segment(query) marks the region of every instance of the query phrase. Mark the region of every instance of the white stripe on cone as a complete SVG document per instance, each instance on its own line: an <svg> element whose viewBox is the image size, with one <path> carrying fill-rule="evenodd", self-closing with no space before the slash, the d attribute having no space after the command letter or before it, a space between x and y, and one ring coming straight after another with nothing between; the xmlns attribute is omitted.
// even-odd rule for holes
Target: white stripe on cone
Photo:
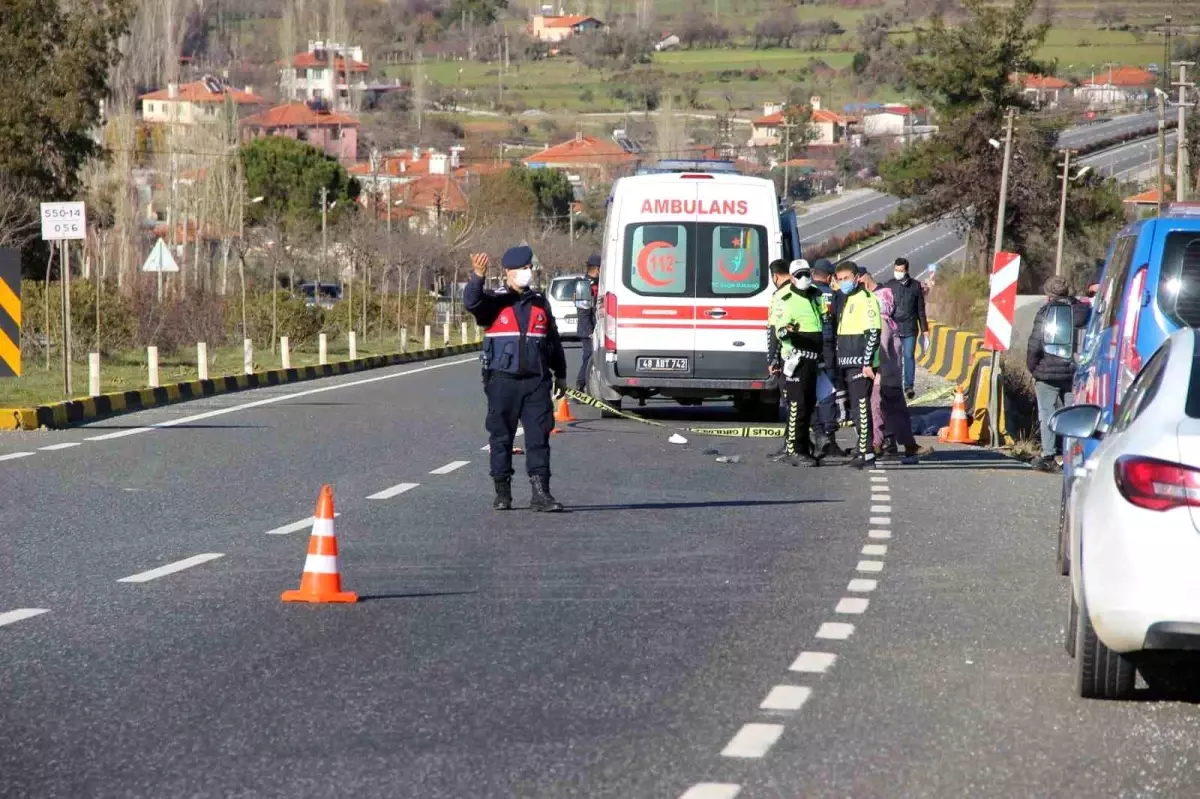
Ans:
<svg viewBox="0 0 1200 799"><path fill-rule="evenodd" d="M316 574L338 574L338 569L337 555L330 555L308 554L305 563L304 572Z"/></svg>

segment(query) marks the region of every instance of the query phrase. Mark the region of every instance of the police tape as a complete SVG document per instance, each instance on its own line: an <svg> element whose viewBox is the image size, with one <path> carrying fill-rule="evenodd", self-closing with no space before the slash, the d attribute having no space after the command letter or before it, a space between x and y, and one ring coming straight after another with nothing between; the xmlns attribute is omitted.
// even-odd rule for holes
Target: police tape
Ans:
<svg viewBox="0 0 1200 799"><path fill-rule="evenodd" d="M907 404L910 408L936 402L947 398L953 395L958 388L958 385L951 385L946 387L929 391L919 397L909 401Z"/></svg>
<svg viewBox="0 0 1200 799"><path fill-rule="evenodd" d="M752 426L748 425L726 426L690 426L670 425L619 410L596 398L576 389L564 388L563 394L579 404L589 406L618 417L665 429L672 429L699 435L732 438L782 438L786 428L782 425L772 425Z"/></svg>

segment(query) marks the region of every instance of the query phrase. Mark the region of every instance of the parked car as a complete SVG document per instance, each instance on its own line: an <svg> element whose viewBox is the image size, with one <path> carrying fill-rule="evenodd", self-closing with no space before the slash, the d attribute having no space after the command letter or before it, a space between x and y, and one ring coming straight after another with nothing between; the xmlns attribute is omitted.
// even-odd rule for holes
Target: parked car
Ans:
<svg viewBox="0 0 1200 799"><path fill-rule="evenodd" d="M1166 206L1162 216L1133 223L1118 234L1110 248L1095 297L1088 327L1074 351L1079 364L1074 381L1074 402L1096 405L1103 409L1101 423L1110 426L1122 410L1124 397L1142 366L1172 332L1185 328L1200 327L1200 204L1177 203ZM1058 566L1061 574L1067 574L1071 563L1066 546L1065 514L1077 475L1099 444L1092 438L1064 439L1064 471L1059 531Z"/></svg>
<svg viewBox="0 0 1200 799"><path fill-rule="evenodd" d="M1058 434L1095 443L1085 462L1076 469L1075 484L1065 516L1072 567L1066 642L1067 652L1077 658L1078 690L1082 697L1120 699L1132 695L1138 669L1151 682L1146 666L1163 666L1165 654L1200 653L1200 356L1200 330L1179 329L1165 341L1131 383L1113 423L1106 422L1107 409L1097 404L1080 404L1060 410L1052 417L1051 426Z"/></svg>
<svg viewBox="0 0 1200 799"><path fill-rule="evenodd" d="M316 282L302 283L299 287L301 293L305 298L305 306L312 307L318 305L327 310L333 308L337 302L342 299L343 291L341 284L333 283L321 283L318 294Z"/></svg>
<svg viewBox="0 0 1200 799"><path fill-rule="evenodd" d="M547 293L551 308L560 336L565 339L573 339L578 337L578 318L579 310L576 306L576 289L580 281L587 282L587 276L580 274L554 277L550 282Z"/></svg>

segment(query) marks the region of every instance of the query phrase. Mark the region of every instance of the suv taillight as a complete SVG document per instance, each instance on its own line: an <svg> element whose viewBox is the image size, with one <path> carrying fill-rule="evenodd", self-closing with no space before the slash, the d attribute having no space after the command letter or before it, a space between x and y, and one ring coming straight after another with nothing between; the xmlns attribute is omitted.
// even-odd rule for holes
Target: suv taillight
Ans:
<svg viewBox="0 0 1200 799"><path fill-rule="evenodd" d="M1115 463L1115 477L1117 486L1121 494L1131 503L1141 508L1156 511L1164 511L1181 507L1200 507L1200 471L1186 466L1139 456L1122 456Z"/></svg>
<svg viewBox="0 0 1200 799"><path fill-rule="evenodd" d="M604 310L604 349L608 352L616 352L618 300L615 293L610 292L605 295Z"/></svg>

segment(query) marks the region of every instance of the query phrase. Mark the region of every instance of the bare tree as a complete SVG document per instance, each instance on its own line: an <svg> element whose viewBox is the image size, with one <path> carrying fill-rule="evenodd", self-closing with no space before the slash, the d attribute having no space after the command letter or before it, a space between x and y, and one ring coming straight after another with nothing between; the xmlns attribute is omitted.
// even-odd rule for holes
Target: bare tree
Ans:
<svg viewBox="0 0 1200 799"><path fill-rule="evenodd" d="M37 236L39 215L33 199L34 188L25 181L0 175L0 247L22 248Z"/></svg>

